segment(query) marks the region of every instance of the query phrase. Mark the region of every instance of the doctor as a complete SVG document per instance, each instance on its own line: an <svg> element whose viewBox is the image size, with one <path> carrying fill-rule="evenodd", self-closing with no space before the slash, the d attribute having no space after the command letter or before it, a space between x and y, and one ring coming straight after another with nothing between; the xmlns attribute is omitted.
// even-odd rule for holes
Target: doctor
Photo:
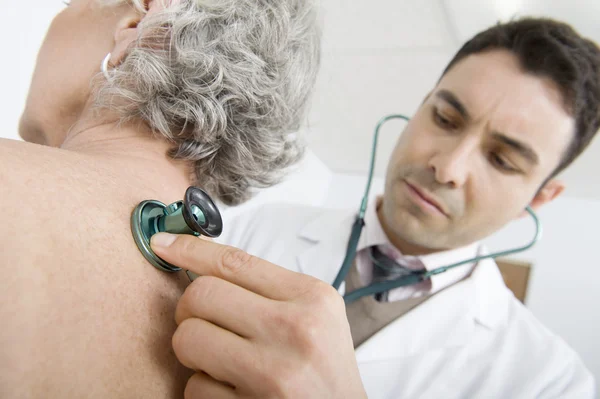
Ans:
<svg viewBox="0 0 600 399"><path fill-rule="evenodd" d="M301 207L294 205L267 205L238 217L221 240L233 247L184 236L154 235L153 248L162 258L200 274L180 300L176 314L179 327L172 341L181 363L198 372L188 383L186 397L395 398L594 398L595 382L577 354L559 337L545 327L507 289L493 260L464 265L415 285L399 288L346 305L331 285L343 260L354 213ZM600 52L597 46L577 35L569 26L545 19L525 19L495 26L475 36L461 48L407 125L394 150L387 171L384 193L369 205L355 263L341 290L342 294L395 275L373 265L369 254L373 246L409 270L432 269L486 252L478 242L524 214L526 205L536 209L557 197L565 187L555 177L584 150L600 126Z"/></svg>

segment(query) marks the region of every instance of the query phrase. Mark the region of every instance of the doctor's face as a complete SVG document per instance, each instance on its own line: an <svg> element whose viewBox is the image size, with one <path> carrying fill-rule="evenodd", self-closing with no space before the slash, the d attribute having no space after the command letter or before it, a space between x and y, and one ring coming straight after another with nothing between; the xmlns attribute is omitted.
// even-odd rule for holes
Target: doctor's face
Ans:
<svg viewBox="0 0 600 399"><path fill-rule="evenodd" d="M469 244L487 236L521 215L528 204L536 207L552 199L562 191L562 185L554 180L544 183L558 165L574 133L574 120L565 109L560 91L551 80L524 72L520 67L518 59L508 51L495 50L469 56L452 67L426 99L407 126L396 146L387 170L384 199L379 213L384 229L392 241L406 252L420 253L453 248Z"/></svg>

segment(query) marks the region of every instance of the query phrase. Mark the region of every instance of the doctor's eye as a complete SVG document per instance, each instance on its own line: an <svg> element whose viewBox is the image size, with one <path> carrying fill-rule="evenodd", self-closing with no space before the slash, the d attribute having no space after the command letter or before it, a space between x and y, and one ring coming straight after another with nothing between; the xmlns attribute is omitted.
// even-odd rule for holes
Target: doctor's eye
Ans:
<svg viewBox="0 0 600 399"><path fill-rule="evenodd" d="M519 171L511 165L506 160L496 153L495 152L490 154L490 158L492 163L497 167L507 172L509 172L514 173Z"/></svg>
<svg viewBox="0 0 600 399"><path fill-rule="evenodd" d="M435 123L439 126L444 129L447 129L454 130L458 128L458 125L440 113L437 108L433 108L433 118Z"/></svg>

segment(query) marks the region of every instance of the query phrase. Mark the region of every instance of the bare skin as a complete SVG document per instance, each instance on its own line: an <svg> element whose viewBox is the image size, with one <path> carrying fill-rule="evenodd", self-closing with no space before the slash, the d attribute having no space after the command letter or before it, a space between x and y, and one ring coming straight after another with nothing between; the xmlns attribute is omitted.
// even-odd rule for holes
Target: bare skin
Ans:
<svg viewBox="0 0 600 399"><path fill-rule="evenodd" d="M182 397L185 383L191 374L176 359L171 346L172 336L175 330L174 313L177 301L188 283L184 275L168 275L155 269L145 261L133 241L129 224L130 211L143 199L157 199L168 203L180 199L188 183L176 168L160 168L170 162L158 155L133 156L89 150L82 153L4 140L0 144L0 206L7 211L0 229L0 268L5 276L0 281L0 317L3 327L0 331L0 397L157 397Z"/></svg>

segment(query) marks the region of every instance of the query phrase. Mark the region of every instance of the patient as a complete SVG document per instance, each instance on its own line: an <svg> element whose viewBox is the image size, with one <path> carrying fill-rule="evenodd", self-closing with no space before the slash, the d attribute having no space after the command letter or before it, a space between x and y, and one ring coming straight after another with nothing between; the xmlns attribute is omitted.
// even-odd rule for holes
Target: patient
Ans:
<svg viewBox="0 0 600 399"><path fill-rule="evenodd" d="M53 21L39 55L19 133L27 142L0 140L0 207L3 211L0 234L0 397L89 398L149 398L182 397L185 383L191 373L177 362L171 347L176 302L189 282L183 273L169 275L153 268L137 250L128 224L132 210L142 200L153 199L168 203L181 200L188 185L199 185L224 204L243 203L253 188L273 185L302 154L302 142L294 136L304 118L319 63L319 33L314 6L305 0L146 0L124 1L74 0Z"/></svg>

